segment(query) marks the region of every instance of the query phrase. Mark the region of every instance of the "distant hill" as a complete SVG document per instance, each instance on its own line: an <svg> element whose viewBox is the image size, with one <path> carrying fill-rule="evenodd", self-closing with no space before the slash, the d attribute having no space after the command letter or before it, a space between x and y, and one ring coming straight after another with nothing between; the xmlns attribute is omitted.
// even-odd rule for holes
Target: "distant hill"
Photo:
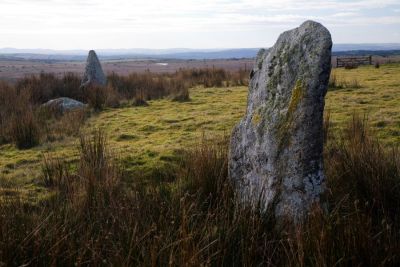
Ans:
<svg viewBox="0 0 400 267"><path fill-rule="evenodd" d="M396 43L391 43L375 44L371 43L373 44L334 44L333 47L333 52L354 51L362 51L360 50L367 51L385 51L396 50L400 50L400 44Z"/></svg>
<svg viewBox="0 0 400 267"><path fill-rule="evenodd" d="M214 59L229 59L254 58L260 48L217 49L189 49L185 48L163 49L148 49L138 48L136 49L97 49L96 52L102 60L147 59L164 59L191 60ZM61 50L39 49L26 49L2 48L0 51L0 59L17 60L64 61L82 61L86 59L88 51L84 50ZM384 56L395 55L400 55L400 44L392 43L388 44L333 44L333 55L380 55Z"/></svg>
<svg viewBox="0 0 400 267"><path fill-rule="evenodd" d="M238 49L216 50L196 50L173 52L175 51L160 51L156 50L152 51L142 51L146 53L131 52L122 50L118 53L117 51L101 50L96 50L97 53L100 59L105 60L143 59L167 59L190 60L215 59L254 58L259 49L257 48L250 48L248 49ZM57 51L48 54L44 53L28 53L24 50L18 51L6 49L8 50L0 49L0 59L21 60L38 60L61 61L81 61L86 59L87 51L80 51L75 54L63 53L57 53Z"/></svg>
<svg viewBox="0 0 400 267"><path fill-rule="evenodd" d="M349 51L341 51L333 52L333 56L366 56L370 55L379 56L389 56L400 55L400 50L353 50Z"/></svg>

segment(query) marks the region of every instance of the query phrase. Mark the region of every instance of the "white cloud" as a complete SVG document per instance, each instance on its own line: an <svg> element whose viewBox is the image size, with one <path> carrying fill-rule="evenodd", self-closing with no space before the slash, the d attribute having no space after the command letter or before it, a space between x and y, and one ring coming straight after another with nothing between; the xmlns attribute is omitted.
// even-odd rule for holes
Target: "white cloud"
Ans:
<svg viewBox="0 0 400 267"><path fill-rule="evenodd" d="M333 17L337 17L341 18L346 17L354 17L359 15L359 13L353 12L338 12L340 13L336 13L330 16Z"/></svg>
<svg viewBox="0 0 400 267"><path fill-rule="evenodd" d="M107 1L93 0L0 0L0 35L4 35L0 41L0 46L10 46L7 41L12 42L23 39L23 35L32 36L36 34L43 36L61 36L58 41L60 46L66 46L67 38L63 40L62 35L70 36L83 35L90 32L92 39L86 41L87 45L102 39L101 35L111 34L131 36L131 41L135 34L140 34L149 39L148 43L153 45L156 40L160 43L158 36L166 33L177 34L175 46L179 46L183 39L179 34L209 33L210 38L215 35L226 32L236 32L245 34L256 31L264 32L269 29L275 33L275 29L286 29L298 24L307 19L312 19L320 21L331 27L352 26L368 26L371 22L375 25L395 25L400 24L399 17L389 14L389 10L400 10L400 3L396 0L355 0L351 1L329 0L324 1L310 0L181 0L111 0ZM367 15L373 9L387 9L387 14L374 17ZM33 41L43 46L46 40L39 42L34 37ZM27 45L26 42L19 45ZM271 40L276 37L272 35ZM73 44L68 44L73 48Z"/></svg>

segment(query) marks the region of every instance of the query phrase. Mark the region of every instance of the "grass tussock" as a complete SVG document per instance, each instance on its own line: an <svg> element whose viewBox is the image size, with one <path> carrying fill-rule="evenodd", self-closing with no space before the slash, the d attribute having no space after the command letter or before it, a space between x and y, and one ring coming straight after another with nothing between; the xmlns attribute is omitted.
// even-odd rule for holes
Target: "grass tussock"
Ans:
<svg viewBox="0 0 400 267"><path fill-rule="evenodd" d="M384 149L369 130L364 121L355 117L341 133L334 136L330 134L325 146L325 165L328 189L324 197L327 204L326 210L316 205L304 223L297 227L289 227L284 231L277 231L266 215L237 204L232 188L227 177L227 139L203 140L200 144L184 153L180 164L176 168L174 180L169 183L144 183L122 173L102 131L80 138L79 161L74 168L59 160L44 159L43 166L44 181L54 193L53 197L43 201L42 206L28 207L16 200L1 201L0 206L0 261L9 266L28 264L33 266L58 265L177 266L398 266L400 246L399 196L400 172L400 155L397 149ZM128 178L132 183L123 182Z"/></svg>
<svg viewBox="0 0 400 267"><path fill-rule="evenodd" d="M362 88L362 86L358 80L359 79L355 78L348 80L338 78L336 74L334 73L332 73L329 81L328 87L331 91L334 90L340 89L351 88L357 89Z"/></svg>
<svg viewBox="0 0 400 267"><path fill-rule="evenodd" d="M397 147L385 148L378 142L367 125L367 119L354 116L348 124L347 128L341 133L341 137L335 140L335 144L328 148L329 158L327 169L327 173L330 178L331 188L333 197L339 195L335 188L340 188L348 193L347 198L355 203L361 203L370 212L376 213L380 217L385 217L385 221L394 222L398 223L400 218L397 216L400 210L400 192L398 189L400 185L400 154Z"/></svg>
<svg viewBox="0 0 400 267"><path fill-rule="evenodd" d="M0 129L0 139L1 143L14 142L18 148L23 149L31 148L39 143L41 138L41 131L39 125L38 119L35 113L35 106L30 101L31 94L25 91L19 91L15 88L4 83L0 83Z"/></svg>
<svg viewBox="0 0 400 267"><path fill-rule="evenodd" d="M358 68L358 64L356 63L349 63L345 64L344 68L347 70L355 69Z"/></svg>

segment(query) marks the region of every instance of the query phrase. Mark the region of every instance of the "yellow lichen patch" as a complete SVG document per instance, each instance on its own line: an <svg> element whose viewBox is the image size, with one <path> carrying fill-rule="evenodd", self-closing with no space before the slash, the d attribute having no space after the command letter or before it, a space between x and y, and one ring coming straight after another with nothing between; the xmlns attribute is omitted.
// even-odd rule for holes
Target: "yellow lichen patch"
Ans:
<svg viewBox="0 0 400 267"><path fill-rule="evenodd" d="M261 116L259 111L256 111L253 113L252 120L251 119L253 126L257 126L261 121Z"/></svg>
<svg viewBox="0 0 400 267"><path fill-rule="evenodd" d="M293 113L294 112L303 96L304 92L303 83L301 80L297 80L294 88L292 92L292 93L288 109L287 114L287 116Z"/></svg>
<svg viewBox="0 0 400 267"><path fill-rule="evenodd" d="M288 109L285 115L282 117L280 122L278 122L277 129L277 137L279 141L279 150L280 152L289 141L290 132L293 119L293 114L297 108L304 94L303 83L301 80L297 80L294 88L293 89L289 104Z"/></svg>

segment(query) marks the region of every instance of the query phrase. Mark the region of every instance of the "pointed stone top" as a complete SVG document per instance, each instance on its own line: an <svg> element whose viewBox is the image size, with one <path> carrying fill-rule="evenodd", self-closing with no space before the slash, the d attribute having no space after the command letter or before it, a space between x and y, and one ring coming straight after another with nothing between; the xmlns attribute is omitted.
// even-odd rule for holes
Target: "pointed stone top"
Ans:
<svg viewBox="0 0 400 267"><path fill-rule="evenodd" d="M315 26L317 27L321 27L326 28L323 25L315 21L311 20L306 20L308 21L304 21L299 27L311 27Z"/></svg>
<svg viewBox="0 0 400 267"><path fill-rule="evenodd" d="M94 50L90 50L88 56L86 64L85 73L83 77L81 86L84 87L95 84L96 85L106 86L106 78L103 71L99 60Z"/></svg>

